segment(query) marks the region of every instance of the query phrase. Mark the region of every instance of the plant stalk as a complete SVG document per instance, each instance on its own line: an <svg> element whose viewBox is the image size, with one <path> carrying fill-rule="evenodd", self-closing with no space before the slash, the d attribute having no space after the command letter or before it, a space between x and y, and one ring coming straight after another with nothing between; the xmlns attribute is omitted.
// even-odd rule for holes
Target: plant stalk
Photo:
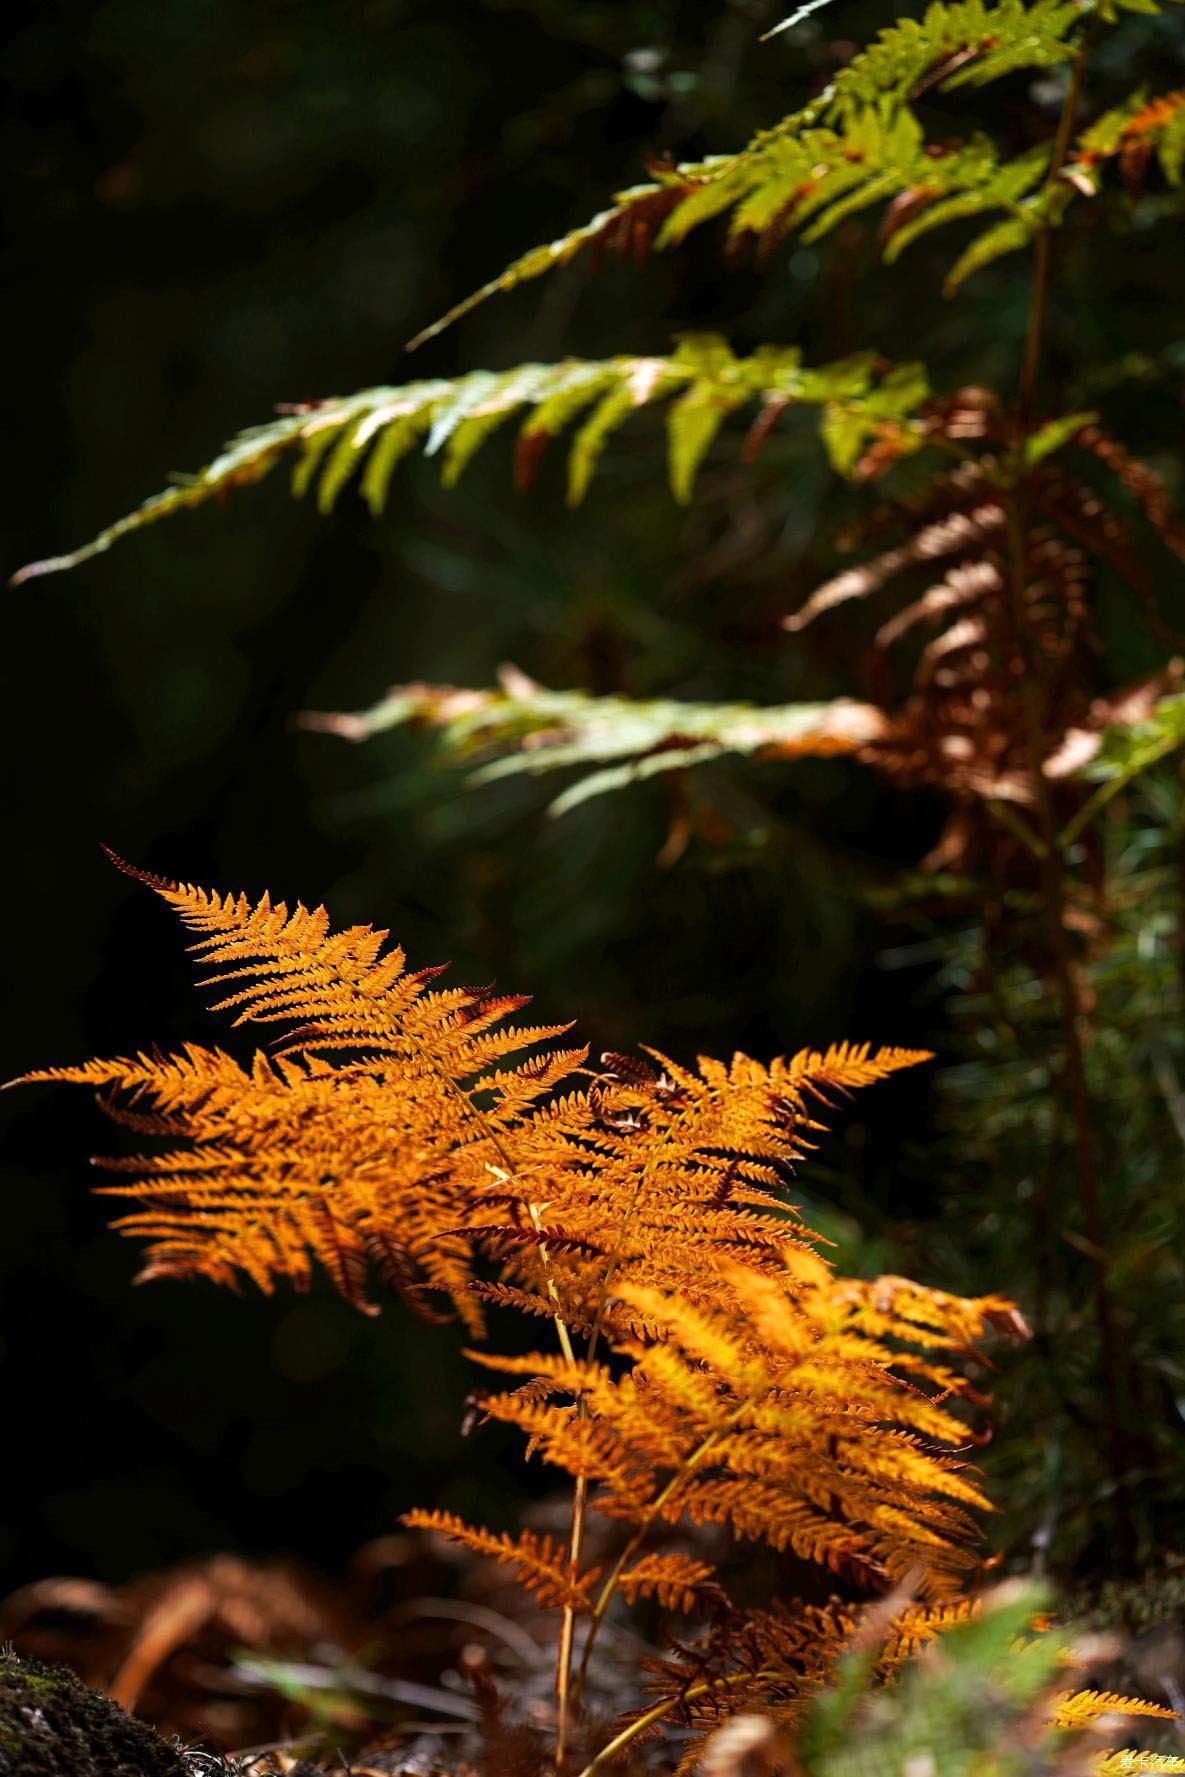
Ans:
<svg viewBox="0 0 1185 1777"><path fill-rule="evenodd" d="M700 1680L674 1696L662 1700L626 1726L593 1759L580 1774L580 1777L592 1777L640 1734L668 1715L678 1706L714 1691L726 1690L748 1680L759 1682L765 1679L776 1680L780 1675L773 1673L743 1671L713 1679Z"/></svg>
<svg viewBox="0 0 1185 1777"><path fill-rule="evenodd" d="M1029 514L1023 452L1035 415L1049 302L1052 262L1052 227L1047 220L1037 236L1032 290L1016 410L1016 480L1006 499L1011 560L1008 613L1038 829L1044 854L1039 860L1053 972L1063 1034L1065 1080L1073 1124L1079 1199L1085 1233L1092 1252L1092 1293L1102 1361L1107 1441L1118 1544L1125 1565L1134 1555L1134 1533L1123 1458L1119 1349L1110 1296L1103 1216L1094 1157L1094 1142L1082 1036L1082 1009L1067 940L1065 855L1059 841L1048 781L1044 772L1046 749L1038 692L1040 665L1030 632L1026 597ZM1088 32L1075 56L1051 158L1049 184L1058 178L1067 156L1083 86L1089 41Z"/></svg>

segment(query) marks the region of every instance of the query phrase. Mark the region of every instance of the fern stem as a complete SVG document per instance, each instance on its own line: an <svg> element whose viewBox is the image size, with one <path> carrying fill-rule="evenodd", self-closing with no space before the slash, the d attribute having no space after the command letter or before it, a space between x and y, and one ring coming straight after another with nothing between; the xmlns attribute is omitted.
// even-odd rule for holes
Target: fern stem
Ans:
<svg viewBox="0 0 1185 1777"><path fill-rule="evenodd" d="M1026 517L1021 486L1011 492L1007 505L1012 557L1010 613L1023 716L1039 826L1046 850L1040 866L1052 968L1062 1030L1065 1078L1073 1124L1079 1201L1085 1234L1091 1249L1092 1291L1103 1373L1105 1422L1118 1542L1124 1564L1129 1564L1135 1549L1123 1454L1121 1369L1110 1294L1102 1207L1094 1159L1094 1141L1082 1035L1083 1013L1067 939L1065 856L1059 844L1052 802L1044 770L1045 744L1037 695L1040 667L1029 641L1026 602Z"/></svg>
<svg viewBox="0 0 1185 1777"><path fill-rule="evenodd" d="M1017 415L1017 432L1021 447L1031 428L1039 382L1047 319L1052 266L1053 230L1047 219L1037 233L1033 281L1020 379ZM1066 162L1080 104L1091 34L1089 25L1071 64L1071 73L1052 150L1046 188L1052 190Z"/></svg>
<svg viewBox="0 0 1185 1777"><path fill-rule="evenodd" d="M653 1159L643 1166L624 1214L620 1220L596 1306L586 1354L588 1363L594 1362L615 1275L620 1265L626 1234L653 1164ZM584 1647L571 1698L572 1708L577 1706L582 1695L592 1648L602 1619L621 1573L653 1519L653 1511L660 1509L670 1487L660 1496L640 1533L630 1542L615 1565L598 1602ZM569 1551L570 1575L575 1578L583 1546L587 1507L587 1478L577 1477ZM574 1615L565 1609L561 1630L560 1659L566 1661L570 1673L574 1632ZM664 1132L664 1145L672 1139L672 1123ZM675 1120L675 1125L683 1120L681 1113Z"/></svg>
<svg viewBox="0 0 1185 1777"><path fill-rule="evenodd" d="M998 798L993 798L988 801L989 812L997 819L1022 843L1032 856L1038 860L1043 860L1046 854L1046 847L1044 841L1034 833L1026 821L1006 802Z"/></svg>
<svg viewBox="0 0 1185 1777"><path fill-rule="evenodd" d="M625 1545L604 1582L591 1614L589 1627L576 1680L575 1693L577 1697L582 1693L595 1639L627 1565L634 1558L656 1520L677 1490L711 1450L723 1433L733 1428L742 1415L748 1402L740 1404L724 1425L709 1433L689 1455L652 1502L645 1516Z"/></svg>
<svg viewBox="0 0 1185 1777"><path fill-rule="evenodd" d="M786 1675L775 1672L751 1672L747 1670L713 1679L702 1680L654 1705L619 1732L590 1762L581 1773L579 1777L592 1777L638 1736L670 1714L679 1705L715 1691L726 1690L747 1681L760 1682L764 1680L775 1682Z"/></svg>
<svg viewBox="0 0 1185 1777"><path fill-rule="evenodd" d="M557 1716L555 1759L557 1770L562 1770L566 1757L570 1710L570 1687L575 1618L575 1607L569 1603L564 1605L557 1654L556 1680ZM567 1362L575 1364L575 1353L552 1270L541 1217L536 1205L528 1201L527 1213L538 1239L538 1250L546 1291L561 1352ZM517 1178L517 1167L493 1123L454 1078L429 1056L429 1061L448 1088L477 1121L491 1143L508 1178ZM572 1530L569 1547L568 1575L570 1583L575 1583L583 1537L587 1498L587 1480L577 1476L574 1488ZM580 1400L578 1410L584 1410Z"/></svg>
<svg viewBox="0 0 1185 1777"><path fill-rule="evenodd" d="M574 1686L571 1679L575 1628L575 1610L566 1604L562 1616L557 1661L557 1694L562 1702L557 1727L556 1765L561 1770L565 1756L569 1713L577 1708L582 1693L590 1648L597 1624L592 1624ZM627 1226L638 1200L646 1171L638 1179L629 1207L619 1226L597 1305L585 1357L590 1364L594 1361L612 1282L619 1264ZM579 1571L587 1520L588 1482L586 1475L578 1475L575 1480L568 1554L569 1579L574 1583ZM577 1411L583 1415L586 1410L582 1396L577 1403ZM563 1677L562 1692L560 1686L561 1673Z"/></svg>
<svg viewBox="0 0 1185 1777"><path fill-rule="evenodd" d="M1016 410L1016 479L1005 498L1011 559L1007 611L1039 831L1046 855L1039 860L1054 981L1063 1036L1065 1078L1074 1131L1079 1204L1092 1256L1092 1292L1103 1374L1105 1422L1117 1537L1122 1563L1129 1566L1134 1552L1134 1536L1123 1456L1120 1363L1111 1301L1082 1033L1082 1008L1067 939L1065 854L1060 844L1048 781L1044 771L1046 751L1038 689L1042 681L1040 659L1030 634L1026 596L1029 513L1024 461L1024 445L1033 425L1049 305L1052 265L1052 226L1047 220L1037 236L1032 288ZM1057 180L1067 157L1081 97L1091 33L1089 26L1075 55L1051 157L1048 185Z"/></svg>

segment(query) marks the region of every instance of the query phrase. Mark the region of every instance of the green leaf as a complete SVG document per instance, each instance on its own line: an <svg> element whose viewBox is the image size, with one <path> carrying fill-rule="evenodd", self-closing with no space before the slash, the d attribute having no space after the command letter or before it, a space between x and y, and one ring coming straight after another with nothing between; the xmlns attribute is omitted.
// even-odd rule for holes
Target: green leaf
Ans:
<svg viewBox="0 0 1185 1777"><path fill-rule="evenodd" d="M1096 421L1099 416L1093 412L1077 412L1048 421L1025 439L1023 455L1025 466L1031 467L1058 451L1088 425Z"/></svg>
<svg viewBox="0 0 1185 1777"><path fill-rule="evenodd" d="M947 276L944 287L948 295L957 291L968 278L994 260L1014 251L1022 250L1030 245L1036 234L1036 218L1033 223L1021 218L1009 217L981 234L961 255Z"/></svg>
<svg viewBox="0 0 1185 1777"><path fill-rule="evenodd" d="M1185 692L1160 698L1151 714L1129 724L1119 723L1104 728L1097 752L1075 775L1087 780L1101 783L1130 781L1185 744Z"/></svg>

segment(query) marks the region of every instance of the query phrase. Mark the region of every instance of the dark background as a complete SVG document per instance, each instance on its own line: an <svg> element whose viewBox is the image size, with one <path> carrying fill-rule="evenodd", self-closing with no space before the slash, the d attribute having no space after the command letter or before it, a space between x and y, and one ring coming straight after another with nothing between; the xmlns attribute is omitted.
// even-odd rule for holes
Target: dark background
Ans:
<svg viewBox="0 0 1185 1777"><path fill-rule="evenodd" d="M832 564L827 536L860 498L839 490L803 434L748 472L721 450L690 512L666 497L653 430L623 442L583 510L568 512L554 465L526 501L510 497L507 450L495 444L454 493L441 493L430 464L402 471L381 525L349 499L328 522L273 484L132 540L81 570L4 595L3 706L8 770L4 1072L212 1033L167 910L103 861L101 840L149 870L327 904L335 918L389 924L419 962L453 959L461 976L535 991L542 1016L575 1016L596 1049L653 1041L680 1055L745 1046L763 1053L839 1037L924 1041L941 1007L924 955L887 972L893 943L853 891L924 851L940 818L840 765L739 771L717 786L726 838L659 869L667 797L654 785L550 821L535 786L469 791L408 734L359 749L293 728L294 711L363 706L391 683L420 677L482 686L507 658L553 686L778 700L850 682L841 633L805 666L776 622ZM23 7L9 3L0 30L8 355L2 561L6 570L78 542L279 403L531 357L663 349L686 327L726 327L737 345L795 340L815 359L873 343L897 357L923 355L942 379L1010 382L1025 321L1025 268L999 268L974 311L936 296L942 261L920 248L897 276L876 268L871 227L854 226L822 253L800 245L725 275L713 241L645 269L579 267L493 304L409 361L402 341L517 252L586 218L658 152L689 156L733 146L801 101L885 15L858 0L771 44L757 40L779 11L757 0L668 3L142 0ZM464 1367L451 1334L423 1329L398 1308L364 1322L325 1294L263 1302L199 1287L128 1288L137 1259L89 1195L85 1156L109 1137L83 1096L37 1087L3 1100L0 1589L55 1570L116 1579L196 1552L292 1550L332 1565L414 1502L505 1513L515 1482L492 1445L460 1444ZM1051 365L1063 383L1141 351L1152 370L1116 386L1112 412L1153 455L1171 449L1180 424L1180 228L1098 255L1071 244L1053 318ZM876 1266L886 1218L926 1217L938 1186L909 1157L928 1112L921 1079L870 1097L802 1187L853 1263ZM1182 80L1181 24L1138 21L1100 78ZM1059 95L1020 82L1002 115L1049 117ZM1118 612L1111 625L1120 676L1144 663Z"/></svg>

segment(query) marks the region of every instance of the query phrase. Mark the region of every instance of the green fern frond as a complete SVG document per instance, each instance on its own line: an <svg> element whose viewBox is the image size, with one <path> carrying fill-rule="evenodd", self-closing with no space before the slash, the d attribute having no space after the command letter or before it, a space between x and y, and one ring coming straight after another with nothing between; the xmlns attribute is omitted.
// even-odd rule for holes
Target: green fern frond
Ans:
<svg viewBox="0 0 1185 1777"><path fill-rule="evenodd" d="M440 730L444 752L459 761L498 754L475 773L478 781L571 768L601 767L582 776L550 805L556 816L591 798L658 774L685 769L732 754L781 759L855 752L882 736L886 720L876 706L843 698L824 703L763 707L737 703L695 703L669 699L643 701L546 690L516 672L506 671L499 690L471 691L428 685L398 686L369 711L351 715L310 715L305 725L360 741L392 727L415 722Z"/></svg>
<svg viewBox="0 0 1185 1777"><path fill-rule="evenodd" d="M381 512L398 461L422 443L424 455L441 457L443 483L452 486L484 440L513 416L525 413L516 450L516 483L528 485L549 442L574 425L568 468L568 499L574 505L583 499L608 439L632 414L659 401L666 405L669 476L675 498L689 501L700 465L724 421L741 407L758 406L754 450L782 410L796 403L821 409L822 436L837 469L848 474L868 443L891 437L896 454L919 446L923 435L911 423L930 391L921 365L888 366L871 351L816 368L804 367L798 347L769 345L739 358L719 335L696 334L683 337L670 357L630 357L523 365L504 372L475 371L458 378L379 387L289 410L271 423L246 430L206 467L163 491L74 552L30 564L14 576L13 584L79 565L134 531L263 479L283 458L296 457L292 488L297 497L315 489L319 509L326 514L353 479L376 517Z"/></svg>
<svg viewBox="0 0 1185 1777"><path fill-rule="evenodd" d="M849 62L828 89L829 115L840 114L884 97L905 104L936 85L947 91L964 85L980 86L1022 69L1048 69L1062 65L1072 53L1074 35L1085 10L1077 0L1003 0L993 7L984 0L936 0L919 20L901 19L880 32L876 40Z"/></svg>
<svg viewBox="0 0 1185 1777"><path fill-rule="evenodd" d="M1070 62L1092 15L1113 23L1119 7L1156 12L1155 0L1109 0L1091 5L1072 0L935 0L920 20L901 19L850 60L821 95L733 153L653 170L652 182L625 190L596 218L546 246L533 248L411 340L414 349L490 298L570 262L586 249L642 258L651 249L673 247L704 221L728 214L732 242L752 238L769 245L793 229L814 242L852 214L896 199L909 207L910 225L898 232L891 211L882 237L891 258L924 231L981 214L997 215L986 235L961 257L944 285L949 294L990 260L1029 243L1042 225L1059 221L1075 190L1064 178L1050 179L1050 148L1038 145L1010 161L982 134L961 143L929 141L910 106L930 91L983 85L1022 70L1051 70ZM773 34L799 24L815 7L799 7Z"/></svg>
<svg viewBox="0 0 1185 1777"><path fill-rule="evenodd" d="M1008 162L983 134L956 146L928 144L920 122L906 106L882 100L846 114L839 128L818 124L818 106L788 118L737 153L661 171L656 182L619 193L612 208L546 247L531 250L408 342L411 350L436 336L492 296L506 292L576 258L587 246L640 256L680 244L694 228L715 217L730 215L729 241L734 245L750 239L767 246L794 229L809 243L817 241L853 213L909 195L936 206L959 200L964 207L941 218L1001 210L1027 225L1027 241L1045 216L1034 194L1049 166L1049 150L1039 146Z"/></svg>

